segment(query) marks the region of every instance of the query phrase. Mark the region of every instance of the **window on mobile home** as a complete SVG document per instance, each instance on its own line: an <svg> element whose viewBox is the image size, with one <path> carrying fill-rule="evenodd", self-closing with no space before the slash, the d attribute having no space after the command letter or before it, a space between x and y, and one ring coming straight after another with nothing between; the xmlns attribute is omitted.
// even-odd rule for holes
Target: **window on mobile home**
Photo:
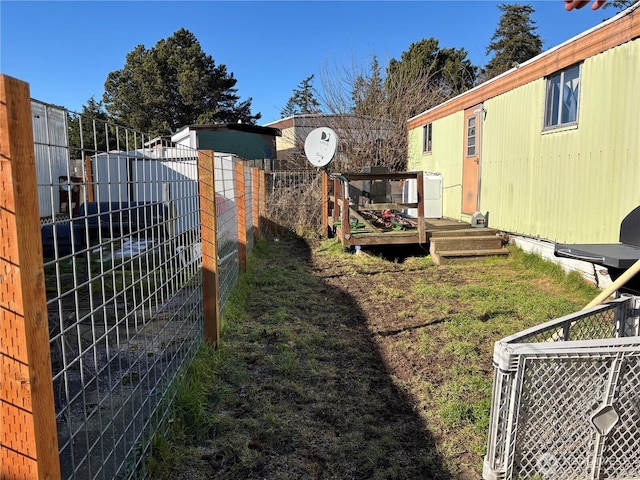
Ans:
<svg viewBox="0 0 640 480"><path fill-rule="evenodd" d="M432 151L432 123L429 123L423 127L423 153L431 153Z"/></svg>
<svg viewBox="0 0 640 480"><path fill-rule="evenodd" d="M466 143L467 157L471 157L476 156L476 115L467 118L467 128Z"/></svg>
<svg viewBox="0 0 640 480"><path fill-rule="evenodd" d="M545 114L544 128L550 128L569 125L577 123L577 117L579 97L580 75L580 65L574 65L547 78L546 85Z"/></svg>

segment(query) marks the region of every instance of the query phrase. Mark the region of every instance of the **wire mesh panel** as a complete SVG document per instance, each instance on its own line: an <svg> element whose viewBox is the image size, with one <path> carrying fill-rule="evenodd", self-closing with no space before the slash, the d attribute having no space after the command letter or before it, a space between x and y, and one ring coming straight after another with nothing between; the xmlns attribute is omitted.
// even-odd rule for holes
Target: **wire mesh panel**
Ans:
<svg viewBox="0 0 640 480"><path fill-rule="evenodd" d="M217 227L217 236L219 264L220 306L223 308L238 278L239 268L238 248L237 207L236 203L234 155L222 155L216 154L214 159Z"/></svg>
<svg viewBox="0 0 640 480"><path fill-rule="evenodd" d="M300 171L278 171L265 174L265 194L266 198L265 215L271 227L279 228L283 227L300 235L320 232L322 223L322 199L321 176L318 170L302 170Z"/></svg>
<svg viewBox="0 0 640 480"><path fill-rule="evenodd" d="M313 184L315 179L319 176L318 172L315 170L301 170L297 171L278 171L272 172L267 176L268 182L267 189L272 194L277 194L281 191L291 189L298 189Z"/></svg>
<svg viewBox="0 0 640 480"><path fill-rule="evenodd" d="M176 147L131 130L60 110L53 115L49 106L36 104L34 113L45 112L44 124L34 134L37 169L48 174L38 175L38 184L53 375L54 397L62 478L87 479L135 478L144 475L144 456L148 453L153 433L164 426L174 394L173 384L182 366L193 356L202 338L202 303L197 153L185 147Z"/></svg>
<svg viewBox="0 0 640 480"><path fill-rule="evenodd" d="M495 372L488 447L483 473L485 479L543 479L619 479L640 478L640 437L637 433L640 422L640 338L638 328L640 297L623 297L608 304L551 321L497 342L494 351Z"/></svg>

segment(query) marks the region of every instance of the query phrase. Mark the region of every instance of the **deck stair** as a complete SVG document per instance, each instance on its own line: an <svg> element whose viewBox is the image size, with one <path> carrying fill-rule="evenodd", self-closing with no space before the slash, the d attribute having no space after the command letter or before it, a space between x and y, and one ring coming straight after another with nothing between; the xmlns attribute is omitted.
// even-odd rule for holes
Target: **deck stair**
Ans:
<svg viewBox="0 0 640 480"><path fill-rule="evenodd" d="M433 262L439 265L448 260L463 259L469 259L488 256L499 255L507 255L509 252L506 246L506 239L503 234L496 230L488 228L476 228L471 227L432 232L429 241L430 245L429 249Z"/></svg>

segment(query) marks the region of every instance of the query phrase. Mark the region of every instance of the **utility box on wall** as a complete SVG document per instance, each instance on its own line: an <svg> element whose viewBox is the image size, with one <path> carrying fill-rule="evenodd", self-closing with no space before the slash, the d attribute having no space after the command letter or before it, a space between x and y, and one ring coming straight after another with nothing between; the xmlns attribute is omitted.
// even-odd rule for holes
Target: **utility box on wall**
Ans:
<svg viewBox="0 0 640 480"><path fill-rule="evenodd" d="M424 172L423 177L424 184L423 189L424 218L442 218L443 214L443 186L442 177L439 173ZM404 181L402 196L402 203L418 203L417 179L408 179ZM417 208L409 208L405 210L405 216L413 218L417 218Z"/></svg>

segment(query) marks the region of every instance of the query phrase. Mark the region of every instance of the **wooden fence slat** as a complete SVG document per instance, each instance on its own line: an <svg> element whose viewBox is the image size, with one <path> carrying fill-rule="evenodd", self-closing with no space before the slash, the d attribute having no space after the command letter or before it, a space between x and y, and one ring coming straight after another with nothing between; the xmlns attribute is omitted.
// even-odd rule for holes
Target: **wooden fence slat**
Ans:
<svg viewBox="0 0 640 480"><path fill-rule="evenodd" d="M92 160L90 156L85 156L85 177L84 181L87 186L87 200L90 202L94 202L94 188L93 177L92 164Z"/></svg>
<svg viewBox="0 0 640 480"><path fill-rule="evenodd" d="M265 171L260 169L259 176L259 182L260 186L259 197L259 220L260 228L263 228L264 224L264 220L266 213L266 190Z"/></svg>
<svg viewBox="0 0 640 480"><path fill-rule="evenodd" d="M0 186L3 192L0 199L0 315L2 319L0 331L0 366L2 377L0 413L2 424L0 432L0 462L2 466L0 478L60 479L60 466L55 415L48 323L39 212L30 93L28 83L0 74Z"/></svg>

